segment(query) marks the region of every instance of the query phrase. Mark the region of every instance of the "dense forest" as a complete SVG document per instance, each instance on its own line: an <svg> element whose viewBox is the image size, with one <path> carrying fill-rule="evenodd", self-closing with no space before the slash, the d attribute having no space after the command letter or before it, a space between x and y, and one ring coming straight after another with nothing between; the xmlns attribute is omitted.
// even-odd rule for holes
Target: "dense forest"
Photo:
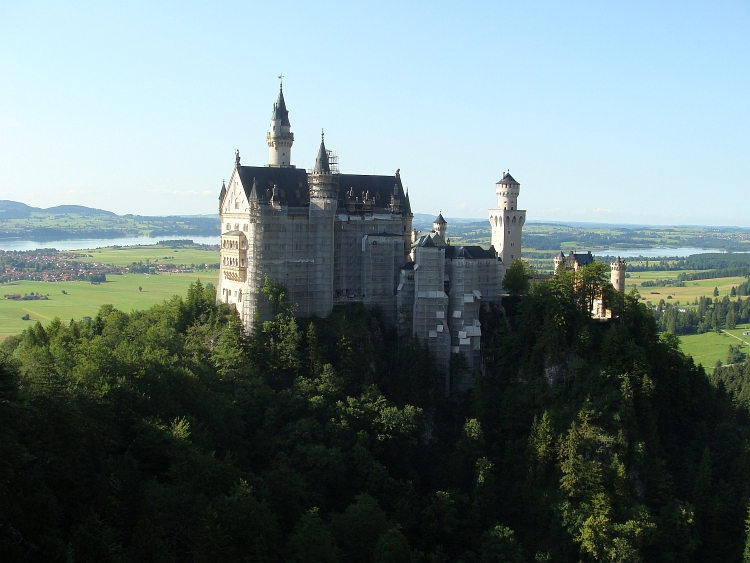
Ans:
<svg viewBox="0 0 750 563"><path fill-rule="evenodd" d="M337 309L327 319L295 319L287 313L280 293L272 296L280 312L272 322L257 323L252 336L245 336L230 309L215 305L213 290L194 283L187 294L146 311L126 313L105 305L91 322L53 322L4 341L0 363L0 561L123 562L424 562L749 561L745 528L750 487L750 454L746 405L732 389L731 374L712 383L701 368L679 351L675 335L659 335L653 313L633 296L614 294L602 268L582 273L564 272L484 311L482 324L486 370L475 375L474 390L447 397L424 344L386 325L378 312L354 305ZM617 317L610 322L596 322L588 315L591 299L603 291ZM453 378L461 378L462 361L455 361Z"/></svg>

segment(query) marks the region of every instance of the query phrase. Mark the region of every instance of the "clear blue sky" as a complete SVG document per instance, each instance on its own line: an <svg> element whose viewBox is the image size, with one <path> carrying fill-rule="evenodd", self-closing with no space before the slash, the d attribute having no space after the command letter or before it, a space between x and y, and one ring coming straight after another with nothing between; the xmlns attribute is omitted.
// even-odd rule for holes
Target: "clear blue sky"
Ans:
<svg viewBox="0 0 750 563"><path fill-rule="evenodd" d="M391 174L399 167L415 212L482 218L495 203L494 184L507 168L521 184L520 205L532 220L670 224L750 225L750 5L749 1L685 2L187 2L49 2L0 0L0 197L38 206L81 204L129 214L214 214L221 182L231 174L235 147L241 151L243 165L267 162L265 135L281 72L295 140L292 163L305 168L313 166L322 126L328 147L339 153L342 173Z"/></svg>

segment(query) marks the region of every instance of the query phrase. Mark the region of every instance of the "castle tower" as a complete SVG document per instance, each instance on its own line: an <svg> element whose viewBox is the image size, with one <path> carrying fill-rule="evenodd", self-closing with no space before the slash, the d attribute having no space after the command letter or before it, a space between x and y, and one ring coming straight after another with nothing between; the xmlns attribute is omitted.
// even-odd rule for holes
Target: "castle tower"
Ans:
<svg viewBox="0 0 750 563"><path fill-rule="evenodd" d="M291 150L294 140L294 136L292 132L283 93L283 85L280 83L280 89L277 101L274 105L271 118L269 131L267 134L267 143L269 147L269 160L267 166L280 167L291 167Z"/></svg>
<svg viewBox="0 0 750 563"><path fill-rule="evenodd" d="M626 263L618 256L616 260L611 263L611 282L613 286L617 291L624 292L625 290L625 285Z"/></svg>
<svg viewBox="0 0 750 563"><path fill-rule="evenodd" d="M564 253L563 255L562 249L559 254L554 258L554 273L557 274L560 270L564 268L565 258Z"/></svg>
<svg viewBox="0 0 750 563"><path fill-rule="evenodd" d="M338 197L337 177L332 174L330 164L328 152L325 147L323 134L314 169L309 175L310 189L310 202L309 213L311 245L313 252L313 271L311 286L313 313L322 317L327 316L333 309L334 248L334 220L336 213Z"/></svg>
<svg viewBox="0 0 750 563"><path fill-rule="evenodd" d="M443 217L441 213L440 213L433 223L433 232L441 236L445 242L446 233L447 229L447 223Z"/></svg>
<svg viewBox="0 0 750 563"><path fill-rule="evenodd" d="M497 208L489 210L489 219L491 226L491 243L506 268L510 266L513 260L521 257L521 247L522 229L526 216L526 211L517 209L517 200L520 190L520 184L506 171L501 180L496 183L496 193L498 200Z"/></svg>

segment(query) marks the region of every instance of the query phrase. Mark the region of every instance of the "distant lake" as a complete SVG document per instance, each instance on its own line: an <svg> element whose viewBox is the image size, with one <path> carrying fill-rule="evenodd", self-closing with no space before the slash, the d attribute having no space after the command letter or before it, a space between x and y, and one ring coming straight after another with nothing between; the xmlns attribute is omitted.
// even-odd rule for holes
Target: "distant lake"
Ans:
<svg viewBox="0 0 750 563"><path fill-rule="evenodd" d="M115 246L155 245L161 240L172 240L189 239L199 244L219 245L219 236L209 236L171 235L156 238L144 237L128 237L104 239L74 239L51 241L35 241L15 239L0 239L0 250L11 250L24 251L48 248L54 248L58 250L69 250L90 249Z"/></svg>
<svg viewBox="0 0 750 563"><path fill-rule="evenodd" d="M637 249L610 249L599 251L593 251L592 254L599 256L618 256L622 258L630 258L642 256L647 258L668 257L675 257L684 258L694 254L711 253L726 253L726 250L714 249L707 249L692 247L681 247L679 248L659 248Z"/></svg>

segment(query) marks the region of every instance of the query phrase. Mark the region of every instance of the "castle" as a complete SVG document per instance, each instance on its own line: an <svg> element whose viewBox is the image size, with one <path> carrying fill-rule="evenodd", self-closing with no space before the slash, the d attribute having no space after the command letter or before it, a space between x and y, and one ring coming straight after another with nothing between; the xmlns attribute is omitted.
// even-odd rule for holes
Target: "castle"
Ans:
<svg viewBox="0 0 750 563"><path fill-rule="evenodd" d="M571 251L567 257L561 251L554 259L554 274L558 274L561 270L568 270L579 271L582 267L594 263L594 258L591 251L584 253L578 253ZM618 256L615 261L610 264L611 274L610 281L615 290L619 292L625 292L625 287L626 271L627 267L625 262ZM606 308L603 298L600 295L592 301L591 316L595 319L600 320L604 320L612 318L612 311Z"/></svg>
<svg viewBox="0 0 750 563"><path fill-rule="evenodd" d="M446 393L473 385L470 374L480 367L481 326L479 316L482 303L499 302L505 268L521 255L521 241L526 212L517 208L520 184L507 172L496 185L497 207L488 211L491 228L491 248L451 245L442 213L435 219L432 232L420 236L412 227L413 216L408 193L404 190L399 170L393 176L340 174L337 156L326 148L323 135L313 170L297 169L292 163L291 154L294 138L281 86L266 137L270 155L265 166L242 166L238 151L229 182L222 186L219 198L221 229L221 256L217 300L235 306L246 330L250 331L255 319L265 320L274 317L273 305L262 291L266 277L286 285L288 302L297 316L327 316L335 305L356 301L381 308L386 320L408 330L426 342L439 368L445 375ZM463 354L467 364L461 377L450 378L451 354Z"/></svg>

